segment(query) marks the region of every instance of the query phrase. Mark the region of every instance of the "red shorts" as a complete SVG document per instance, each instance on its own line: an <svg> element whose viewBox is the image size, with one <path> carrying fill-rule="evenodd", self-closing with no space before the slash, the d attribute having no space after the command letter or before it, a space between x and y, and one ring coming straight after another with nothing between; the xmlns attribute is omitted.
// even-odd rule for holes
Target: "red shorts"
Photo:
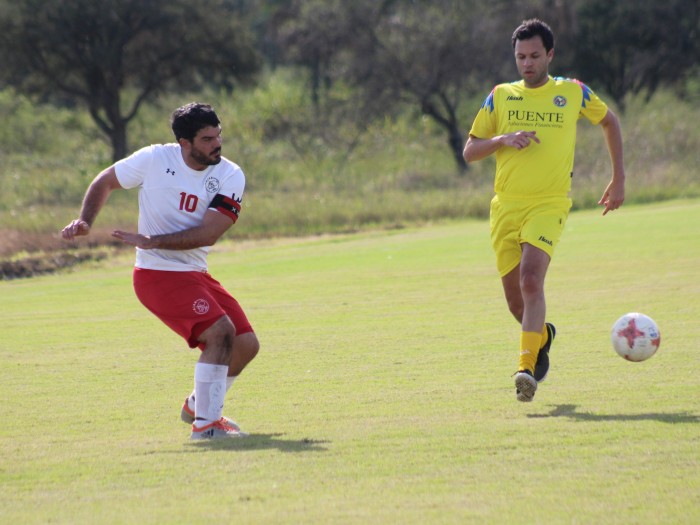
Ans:
<svg viewBox="0 0 700 525"><path fill-rule="evenodd" d="M202 346L198 339L202 333L224 315L228 315L235 327L237 335L254 332L245 314L237 301L214 279L208 273L192 271L187 272L165 271L135 268L133 275L134 290L141 303L164 323L186 340L191 348Z"/></svg>

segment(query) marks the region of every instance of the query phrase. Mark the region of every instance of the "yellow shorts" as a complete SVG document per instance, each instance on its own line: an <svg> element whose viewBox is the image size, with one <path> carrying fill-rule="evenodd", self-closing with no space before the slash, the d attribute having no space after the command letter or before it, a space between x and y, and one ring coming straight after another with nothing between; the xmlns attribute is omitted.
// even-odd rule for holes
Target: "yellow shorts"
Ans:
<svg viewBox="0 0 700 525"><path fill-rule="evenodd" d="M543 250L551 257L559 241L572 204L571 198L565 197L508 198L497 195L491 200L490 217L491 239L497 262L497 268L501 277L512 271L520 262L522 254L521 243L527 243Z"/></svg>

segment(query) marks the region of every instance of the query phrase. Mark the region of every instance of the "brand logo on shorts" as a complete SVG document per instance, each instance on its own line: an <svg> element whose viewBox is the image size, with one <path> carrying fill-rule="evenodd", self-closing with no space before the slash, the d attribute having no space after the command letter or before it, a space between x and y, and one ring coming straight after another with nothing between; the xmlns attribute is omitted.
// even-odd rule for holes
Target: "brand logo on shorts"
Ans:
<svg viewBox="0 0 700 525"><path fill-rule="evenodd" d="M218 192L220 187L220 183L218 179L214 177L208 177L205 181L205 188L208 193L216 193Z"/></svg>
<svg viewBox="0 0 700 525"><path fill-rule="evenodd" d="M543 236L540 236L539 239L539 241L541 241L551 246L553 245L553 242L551 240L547 239Z"/></svg>
<svg viewBox="0 0 700 525"><path fill-rule="evenodd" d="M209 304L206 300L202 299L198 299L194 301L193 305L193 309L195 313L200 314L206 314L209 310Z"/></svg>

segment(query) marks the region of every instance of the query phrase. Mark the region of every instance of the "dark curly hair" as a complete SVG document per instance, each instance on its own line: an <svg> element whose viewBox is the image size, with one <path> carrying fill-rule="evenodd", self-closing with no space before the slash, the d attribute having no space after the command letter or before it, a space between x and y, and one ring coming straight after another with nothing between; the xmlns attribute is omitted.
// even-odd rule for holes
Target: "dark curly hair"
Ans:
<svg viewBox="0 0 700 525"><path fill-rule="evenodd" d="M176 109L173 113L171 119L171 126L176 139L185 139L192 142L197 133L203 128L211 126L215 127L220 124L220 120L211 106L206 104L193 102Z"/></svg>

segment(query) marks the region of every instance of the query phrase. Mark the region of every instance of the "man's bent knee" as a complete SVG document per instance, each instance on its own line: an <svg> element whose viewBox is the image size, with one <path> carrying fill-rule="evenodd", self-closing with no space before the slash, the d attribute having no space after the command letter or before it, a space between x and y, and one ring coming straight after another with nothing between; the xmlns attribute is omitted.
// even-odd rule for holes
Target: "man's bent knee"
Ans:
<svg viewBox="0 0 700 525"><path fill-rule="evenodd" d="M234 347L230 357L229 366L229 376L238 376L245 368L256 356L259 350L260 346L258 339L254 332L247 332L236 337L234 343Z"/></svg>
<svg viewBox="0 0 700 525"><path fill-rule="evenodd" d="M202 352L207 362L213 360L217 363L223 364L228 362L230 358L236 334L235 327L228 316L224 315L200 335L199 341L204 343L205 347Z"/></svg>
<svg viewBox="0 0 700 525"><path fill-rule="evenodd" d="M254 332L249 332L236 337L234 345L236 353L240 351L245 361L248 362L255 358L259 351L260 345L258 338Z"/></svg>

